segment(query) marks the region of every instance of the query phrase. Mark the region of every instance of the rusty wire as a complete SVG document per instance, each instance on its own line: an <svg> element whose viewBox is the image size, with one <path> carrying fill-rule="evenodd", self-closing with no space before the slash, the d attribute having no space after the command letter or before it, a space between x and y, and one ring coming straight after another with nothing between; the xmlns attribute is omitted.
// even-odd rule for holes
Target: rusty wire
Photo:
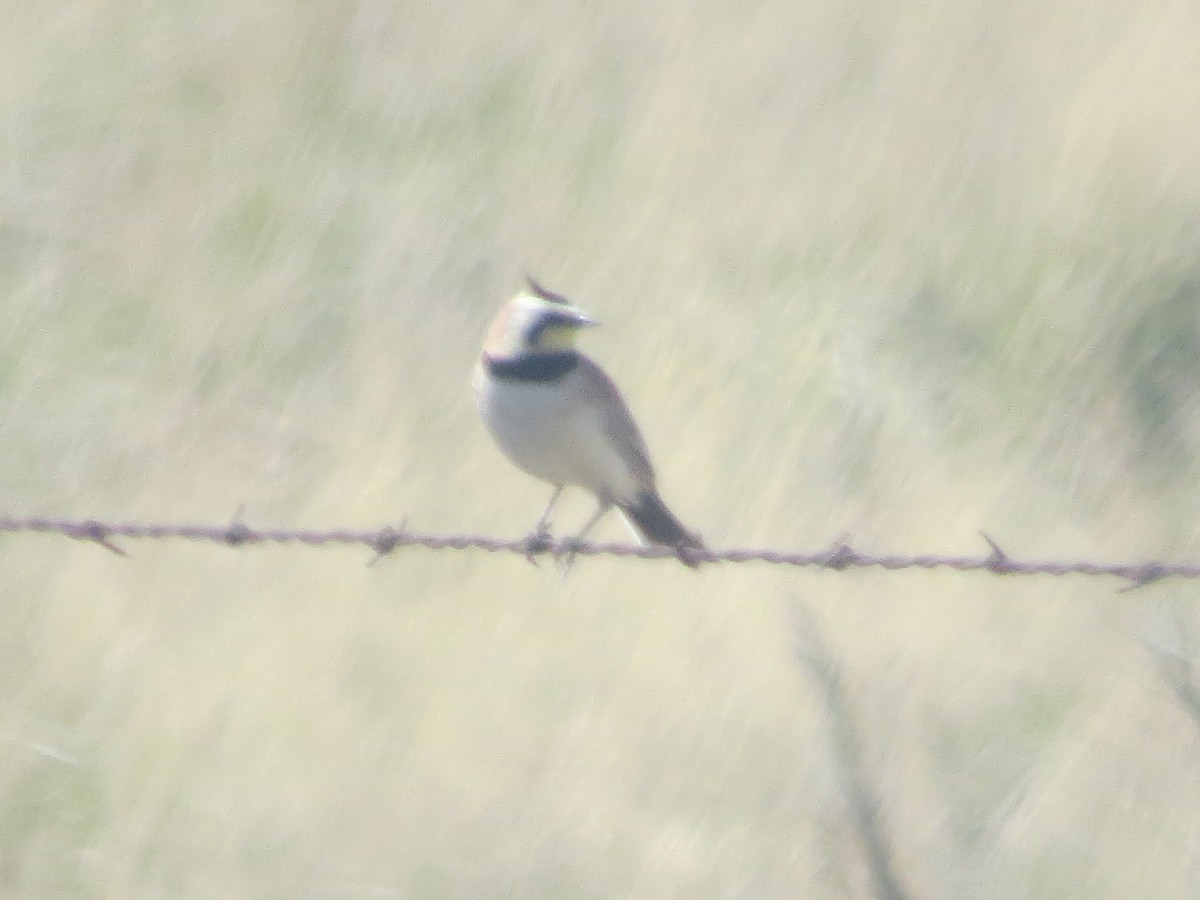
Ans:
<svg viewBox="0 0 1200 900"><path fill-rule="evenodd" d="M146 523L33 517L25 518L0 518L0 533L34 533L53 534L96 543L117 554L127 555L115 540L177 540L219 543L232 547L265 544L320 546L357 545L374 549L377 559L402 548L417 547L433 550L472 550L519 554L533 560L541 556L566 557L607 556L649 559L686 557L686 561L712 563L760 563L798 567L813 567L841 571L854 568L909 569L948 569L956 571L984 571L998 575L1105 576L1125 580L1127 590L1167 578L1200 579L1200 564L1183 562L1106 563L1082 560L1041 560L1013 558L986 534L982 535L990 550L986 555L952 556L933 554L905 555L875 555L858 551L844 540L831 548L807 553L758 548L690 549L605 543L574 543L549 539L504 539L462 534L423 534L410 531L405 524L370 530L342 529L310 530L250 527L238 518L227 524Z"/></svg>

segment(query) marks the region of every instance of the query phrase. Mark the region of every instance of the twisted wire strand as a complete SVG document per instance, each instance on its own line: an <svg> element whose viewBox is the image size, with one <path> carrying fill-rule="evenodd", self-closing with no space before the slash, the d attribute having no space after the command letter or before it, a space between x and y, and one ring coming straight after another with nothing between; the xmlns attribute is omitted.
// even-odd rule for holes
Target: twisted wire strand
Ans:
<svg viewBox="0 0 1200 900"><path fill-rule="evenodd" d="M750 563L831 569L878 568L890 571L909 569L947 569L960 572L983 571L999 575L1112 577L1127 581L1126 590L1169 578L1200 579L1200 563L1160 561L1109 563L1084 560L1039 560L1012 558L988 534L981 535L991 549L987 555L955 556L932 554L907 555L875 555L858 551L845 542L815 552L797 552L765 548L677 549L670 547L528 539L504 539L469 534L427 534L410 531L405 524L374 529L316 529L254 528L237 519L227 524L157 523L32 517L24 518L0 518L0 533L37 533L58 535L96 543L115 553L127 555L115 540L180 540L218 543L233 547L262 544L299 545L314 547L358 545L375 550L375 560L404 548L419 547L431 550L479 551L520 554L532 560L542 557L604 556L647 559L682 558L693 562L742 564Z"/></svg>

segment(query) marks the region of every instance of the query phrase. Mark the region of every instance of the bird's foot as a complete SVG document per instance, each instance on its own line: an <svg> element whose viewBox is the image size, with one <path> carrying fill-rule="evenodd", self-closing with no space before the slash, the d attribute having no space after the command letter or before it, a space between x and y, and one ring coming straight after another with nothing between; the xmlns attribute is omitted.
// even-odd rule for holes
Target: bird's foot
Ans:
<svg viewBox="0 0 1200 900"><path fill-rule="evenodd" d="M533 565L537 565L537 555L545 552L551 547L553 540L548 527L544 524L539 524L523 541L523 548L526 559Z"/></svg>
<svg viewBox="0 0 1200 900"><path fill-rule="evenodd" d="M574 564L579 551L584 545L583 539L577 535L561 539L555 557L556 564L564 576L568 573Z"/></svg>

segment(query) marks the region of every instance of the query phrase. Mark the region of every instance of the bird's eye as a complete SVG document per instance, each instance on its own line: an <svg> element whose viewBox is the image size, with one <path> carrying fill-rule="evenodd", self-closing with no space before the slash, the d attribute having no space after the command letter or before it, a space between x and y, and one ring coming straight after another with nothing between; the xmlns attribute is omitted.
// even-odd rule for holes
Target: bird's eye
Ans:
<svg viewBox="0 0 1200 900"><path fill-rule="evenodd" d="M535 318L528 326L526 332L526 338L529 346L537 346L542 342L548 332L559 330L569 331L575 324L575 319L569 315L553 311L547 311Z"/></svg>
<svg viewBox="0 0 1200 900"><path fill-rule="evenodd" d="M547 328L552 324L548 317L544 316L540 316L533 320L527 327L525 337L529 346L537 346Z"/></svg>

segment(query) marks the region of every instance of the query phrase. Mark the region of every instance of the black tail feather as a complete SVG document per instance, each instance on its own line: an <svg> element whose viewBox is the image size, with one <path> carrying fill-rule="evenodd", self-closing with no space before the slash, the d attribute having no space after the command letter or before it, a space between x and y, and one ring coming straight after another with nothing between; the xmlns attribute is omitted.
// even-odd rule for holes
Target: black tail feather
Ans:
<svg viewBox="0 0 1200 900"><path fill-rule="evenodd" d="M688 531L669 510L655 491L649 490L639 495L635 502L619 504L621 509L647 542L673 547L682 551L689 549L703 549L703 544L697 536ZM698 564L681 552L680 560L693 567Z"/></svg>

